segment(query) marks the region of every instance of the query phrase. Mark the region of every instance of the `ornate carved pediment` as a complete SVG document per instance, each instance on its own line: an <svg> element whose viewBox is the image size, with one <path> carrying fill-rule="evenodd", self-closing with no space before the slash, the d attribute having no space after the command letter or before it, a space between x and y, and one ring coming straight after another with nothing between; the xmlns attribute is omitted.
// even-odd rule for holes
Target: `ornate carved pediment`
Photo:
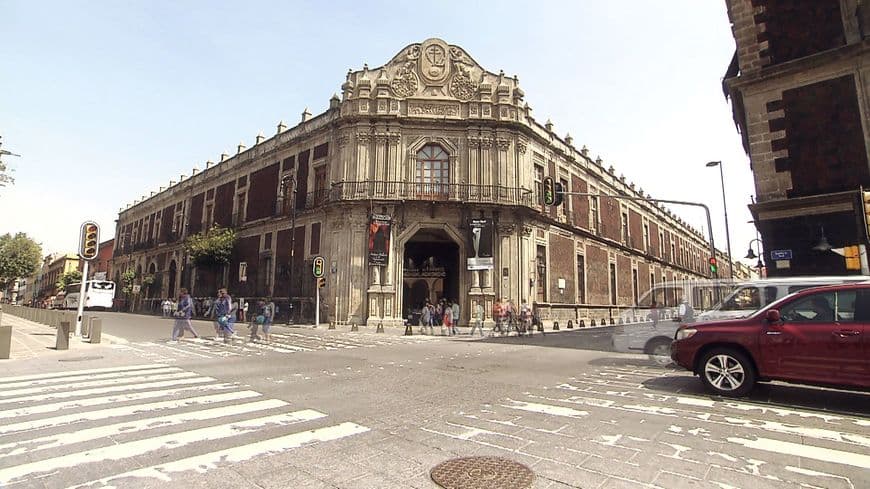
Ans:
<svg viewBox="0 0 870 489"><path fill-rule="evenodd" d="M452 100L463 102L485 102L521 106L523 92L519 89L517 77L506 77L503 72L496 74L484 69L459 46L451 45L440 39L433 38L405 47L384 66L372 69L366 67L362 70L348 73L347 81L341 86L346 99L372 97L417 100L416 112L407 115L428 116L453 116L455 110L452 104L437 105L425 104L433 99L445 102ZM489 118L490 108L475 107L472 112ZM372 74L377 74L377 82L372 90ZM360 112L365 112L368 106L358 105Z"/></svg>

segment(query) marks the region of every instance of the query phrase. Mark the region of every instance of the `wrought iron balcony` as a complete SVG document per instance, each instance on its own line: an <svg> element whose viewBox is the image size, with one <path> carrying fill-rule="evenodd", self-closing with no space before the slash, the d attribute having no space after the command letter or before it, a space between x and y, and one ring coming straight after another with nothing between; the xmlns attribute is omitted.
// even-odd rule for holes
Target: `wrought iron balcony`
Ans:
<svg viewBox="0 0 870 489"><path fill-rule="evenodd" d="M457 184L451 183L429 183L397 181L345 181L334 184L329 192L328 201L340 201L363 200L375 199L380 200L407 200L485 203L508 205L534 206L535 202L532 190L523 188L492 185Z"/></svg>

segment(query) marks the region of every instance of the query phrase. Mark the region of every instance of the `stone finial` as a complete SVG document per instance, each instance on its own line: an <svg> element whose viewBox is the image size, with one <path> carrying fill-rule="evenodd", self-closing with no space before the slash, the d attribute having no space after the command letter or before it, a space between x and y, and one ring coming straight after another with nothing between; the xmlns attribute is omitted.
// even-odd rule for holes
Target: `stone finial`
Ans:
<svg viewBox="0 0 870 489"><path fill-rule="evenodd" d="M197 168L196 166L192 168L191 176L193 176L197 174L200 171L198 167Z"/></svg>
<svg viewBox="0 0 870 489"><path fill-rule="evenodd" d="M159 187L159 192L163 192L164 191L166 187L162 186ZM153 191L151 191L151 196L156 195L154 194L158 192Z"/></svg>
<svg viewBox="0 0 870 489"><path fill-rule="evenodd" d="M186 178L186 175L184 174L180 174L179 182L183 182Z"/></svg>
<svg viewBox="0 0 870 489"><path fill-rule="evenodd" d="M566 133L566 135L564 139L567 145L568 143L569 147L573 142L573 137L569 134L571 133Z"/></svg>
<svg viewBox="0 0 870 489"><path fill-rule="evenodd" d="M547 131L552 132L553 128L553 124L551 120L548 118L545 124L545 127Z"/></svg>
<svg viewBox="0 0 870 489"><path fill-rule="evenodd" d="M302 113L301 116L301 122L305 122L309 120L310 119L312 114L309 111L307 107L306 107Z"/></svg>
<svg viewBox="0 0 870 489"><path fill-rule="evenodd" d="M240 142L237 146L237 154L239 154L244 151L245 151L246 147L246 145L242 142L244 141L240 141Z"/></svg>
<svg viewBox="0 0 870 489"><path fill-rule="evenodd" d="M635 189L635 185L634 182L630 182L629 185L630 189L634 190Z"/></svg>
<svg viewBox="0 0 870 489"><path fill-rule="evenodd" d="M255 145L257 145L261 143L265 140L265 136L263 134L261 130L257 135L255 139Z"/></svg>
<svg viewBox="0 0 870 489"><path fill-rule="evenodd" d="M220 162L222 162L229 158L229 154L224 152L224 153L221 154L221 157Z"/></svg>
<svg viewBox="0 0 870 489"><path fill-rule="evenodd" d="M625 182L625 178L624 174L620 174L619 179L623 184Z"/></svg>
<svg viewBox="0 0 870 489"><path fill-rule="evenodd" d="M332 109L339 107L340 103L340 99L335 92L331 98L330 97L329 104L329 108Z"/></svg>
<svg viewBox="0 0 870 489"><path fill-rule="evenodd" d="M599 154L596 159L595 162L598 166L602 166L603 164L603 159L602 159Z"/></svg>
<svg viewBox="0 0 870 489"><path fill-rule="evenodd" d="M615 168L611 164L608 168L608 173L613 174L615 170Z"/></svg>
<svg viewBox="0 0 870 489"><path fill-rule="evenodd" d="M277 127L277 134L279 134L285 131L287 128L286 124L285 124L282 119L278 124Z"/></svg>
<svg viewBox="0 0 870 489"><path fill-rule="evenodd" d="M172 180L170 180L169 185L169 187L175 186L177 183L176 181Z"/></svg>

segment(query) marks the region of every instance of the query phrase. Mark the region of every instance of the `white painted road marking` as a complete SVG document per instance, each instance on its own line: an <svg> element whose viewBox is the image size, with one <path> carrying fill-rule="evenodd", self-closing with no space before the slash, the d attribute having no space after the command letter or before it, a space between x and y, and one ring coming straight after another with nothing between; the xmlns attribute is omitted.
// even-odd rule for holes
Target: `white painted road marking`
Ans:
<svg viewBox="0 0 870 489"><path fill-rule="evenodd" d="M870 456L856 453L788 442L766 438L757 438L753 440L735 437L729 437L726 441L750 448L784 454L788 454L822 461L848 465L866 469L870 469Z"/></svg>

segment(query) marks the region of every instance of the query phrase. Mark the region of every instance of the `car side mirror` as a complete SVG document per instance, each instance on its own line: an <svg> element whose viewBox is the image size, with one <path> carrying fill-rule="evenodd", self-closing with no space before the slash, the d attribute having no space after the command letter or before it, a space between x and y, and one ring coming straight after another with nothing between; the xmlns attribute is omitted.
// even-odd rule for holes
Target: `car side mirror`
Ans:
<svg viewBox="0 0 870 489"><path fill-rule="evenodd" d="M775 309L769 309L766 314L766 321L769 323L777 323L781 322L781 315L779 310Z"/></svg>

